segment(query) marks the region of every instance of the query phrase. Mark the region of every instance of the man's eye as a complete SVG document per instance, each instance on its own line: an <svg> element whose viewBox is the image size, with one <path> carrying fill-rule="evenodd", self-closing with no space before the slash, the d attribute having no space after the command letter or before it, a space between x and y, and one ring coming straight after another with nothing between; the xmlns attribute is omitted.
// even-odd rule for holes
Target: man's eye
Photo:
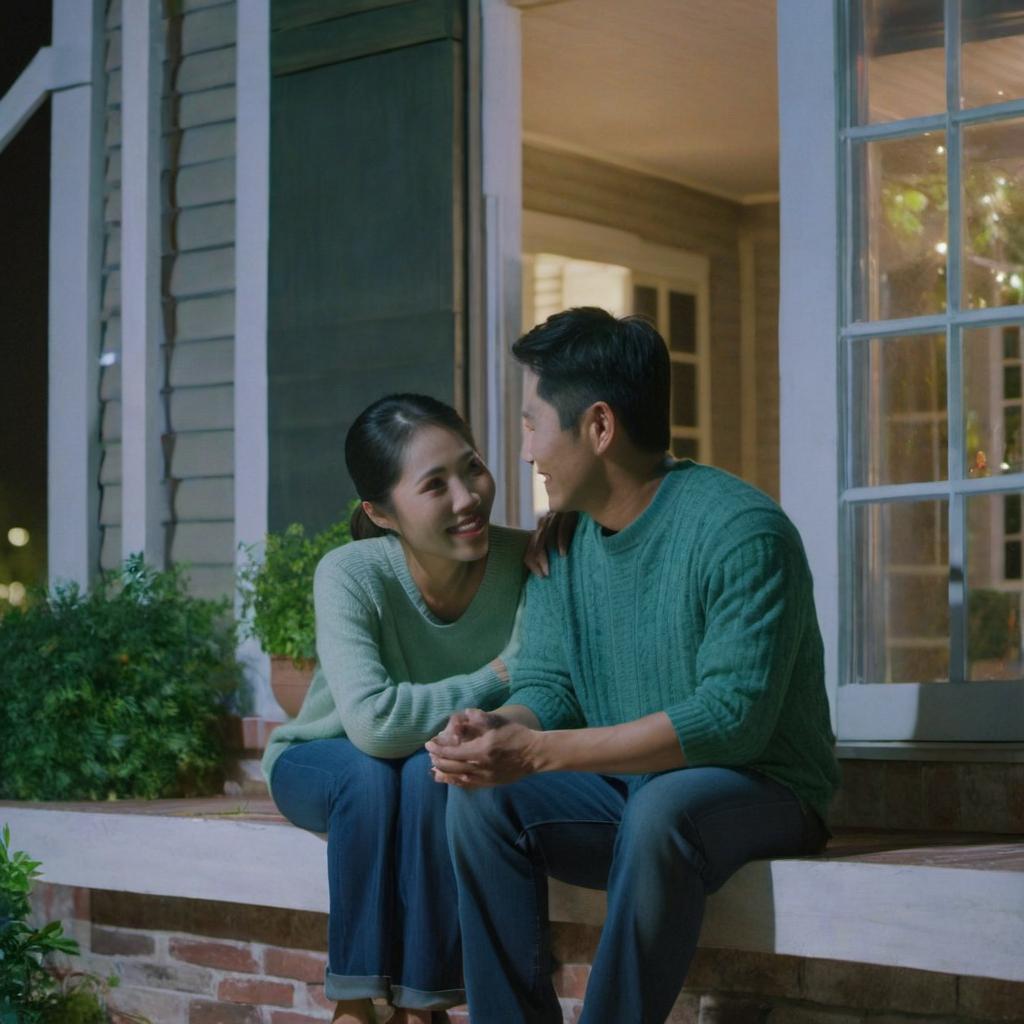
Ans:
<svg viewBox="0 0 1024 1024"><path fill-rule="evenodd" d="M476 475L486 472L486 468L480 460L474 459L469 464L469 468L470 472Z"/></svg>

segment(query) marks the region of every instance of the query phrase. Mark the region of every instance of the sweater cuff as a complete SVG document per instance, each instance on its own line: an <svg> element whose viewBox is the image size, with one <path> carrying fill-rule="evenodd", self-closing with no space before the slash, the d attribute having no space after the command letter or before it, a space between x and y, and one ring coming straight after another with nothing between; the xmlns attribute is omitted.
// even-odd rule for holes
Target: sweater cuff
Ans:
<svg viewBox="0 0 1024 1024"><path fill-rule="evenodd" d="M562 728L571 728L574 723L568 722L562 702L553 698L548 688L528 685L514 690L509 699L509 703L526 706L538 719L542 732Z"/></svg>
<svg viewBox="0 0 1024 1024"><path fill-rule="evenodd" d="M507 701L509 690L509 684L501 679L495 670L489 664L473 675L470 687L474 704L482 710L491 711Z"/></svg>
<svg viewBox="0 0 1024 1024"><path fill-rule="evenodd" d="M687 765L700 765L723 763L724 753L716 721L699 701L692 698L665 710L677 734Z"/></svg>

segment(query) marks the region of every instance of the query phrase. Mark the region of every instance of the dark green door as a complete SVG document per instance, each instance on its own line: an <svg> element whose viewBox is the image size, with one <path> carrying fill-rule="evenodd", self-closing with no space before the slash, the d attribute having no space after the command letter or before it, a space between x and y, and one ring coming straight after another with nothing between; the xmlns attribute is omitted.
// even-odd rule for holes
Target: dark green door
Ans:
<svg viewBox="0 0 1024 1024"><path fill-rule="evenodd" d="M274 531L295 520L317 528L338 517L354 492L344 468L343 443L348 426L367 403L385 393L415 390L453 402L463 322L465 130L463 107L465 74L463 0L273 0L272 23L271 155L268 355L270 456L269 522Z"/></svg>

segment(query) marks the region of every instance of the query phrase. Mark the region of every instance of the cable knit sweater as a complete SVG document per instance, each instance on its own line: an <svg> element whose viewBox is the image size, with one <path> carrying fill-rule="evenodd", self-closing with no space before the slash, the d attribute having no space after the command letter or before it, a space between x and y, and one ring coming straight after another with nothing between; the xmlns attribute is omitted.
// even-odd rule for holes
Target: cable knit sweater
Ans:
<svg viewBox="0 0 1024 1024"><path fill-rule="evenodd" d="M408 756L441 730L452 712L467 707L495 708L507 697L508 687L488 665L496 656L508 661L517 646L514 628L525 571L522 560L528 534L492 525L487 565L478 592L457 621L445 624L429 611L409 572L399 541L393 536L351 543L328 553L318 565L314 580L318 666L298 717L275 729L261 765L269 782L276 759L291 743L346 736L365 753L385 759Z"/></svg>
<svg viewBox="0 0 1024 1024"><path fill-rule="evenodd" d="M568 557L553 556L550 578L529 580L523 626L523 647L511 666L512 703L530 706L545 729L615 725L665 710L676 730L688 765L745 766L782 781L823 817L838 780L824 681L822 644L814 607L811 577L798 532L779 507L764 494L725 472L686 461L673 464L643 515L620 532L607 536L594 521L582 516Z"/></svg>

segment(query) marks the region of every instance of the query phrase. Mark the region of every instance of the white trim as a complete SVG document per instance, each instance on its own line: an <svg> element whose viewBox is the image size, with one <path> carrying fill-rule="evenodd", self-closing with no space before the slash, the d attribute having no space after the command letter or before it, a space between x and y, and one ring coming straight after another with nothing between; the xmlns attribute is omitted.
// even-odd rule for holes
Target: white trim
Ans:
<svg viewBox="0 0 1024 1024"><path fill-rule="evenodd" d="M756 251L753 235L747 231L741 233L739 241L740 305L741 336L740 361L741 472L744 479L756 485L758 481L757 414L757 356Z"/></svg>
<svg viewBox="0 0 1024 1024"><path fill-rule="evenodd" d="M269 219L270 135L270 0L246 0L237 6L237 106L234 391L234 510L236 563L243 558L238 545L262 544L268 529L269 456L267 356L267 302ZM244 666L254 704L253 713L266 718L282 718L282 714L272 696L269 684L269 659L254 640L240 644L237 655Z"/></svg>
<svg viewBox="0 0 1024 1024"><path fill-rule="evenodd" d="M855 861L828 858L765 860L745 865L709 900L700 938L701 947L878 964L1024 982L1024 901L1019 872L978 867ZM8 805L0 807L0 821L9 822L20 847L43 856L43 880L52 884L282 908L323 913L329 904L324 838L282 823L237 820L226 807L219 817L93 812ZM549 919L601 926L605 916L605 893L549 880Z"/></svg>
<svg viewBox="0 0 1024 1024"><path fill-rule="evenodd" d="M801 533L814 578L816 603L824 641L826 680L834 716L839 667L838 436L837 371L835 334L838 324L836 201L836 129L834 4L814 0L793 0L777 5L780 137L780 478L782 503Z"/></svg>
<svg viewBox="0 0 1024 1024"><path fill-rule="evenodd" d="M510 346L521 332L521 216L522 210L521 77L522 71L520 13L503 0L481 0L481 131L482 187L484 203L484 271L486 355L486 458L497 480L496 520L527 527L533 524L530 467L519 460L519 418L521 402L521 375L510 353Z"/></svg>
<svg viewBox="0 0 1024 1024"><path fill-rule="evenodd" d="M142 551L148 563L160 567L164 562L163 509L162 389L161 230L160 166L162 49L161 0L140 0L124 5L122 20L123 55L122 68L122 229L121 290L122 350L121 357L122 471L122 556Z"/></svg>
<svg viewBox="0 0 1024 1024"><path fill-rule="evenodd" d="M51 123L48 334L49 338L48 429L48 568L50 582L74 581L84 588L91 583L99 564L99 490L98 485L100 306L102 241L104 95L103 82L103 13L101 0L54 0L51 63L51 88L58 77L64 85L52 94ZM90 71L85 81L81 81L81 68ZM67 73L57 74L56 63Z"/></svg>
<svg viewBox="0 0 1024 1024"><path fill-rule="evenodd" d="M980 742L1024 742L1024 682L981 682L961 683L927 683L851 684L840 686L838 692L838 712L844 741L891 741L910 740Z"/></svg>

